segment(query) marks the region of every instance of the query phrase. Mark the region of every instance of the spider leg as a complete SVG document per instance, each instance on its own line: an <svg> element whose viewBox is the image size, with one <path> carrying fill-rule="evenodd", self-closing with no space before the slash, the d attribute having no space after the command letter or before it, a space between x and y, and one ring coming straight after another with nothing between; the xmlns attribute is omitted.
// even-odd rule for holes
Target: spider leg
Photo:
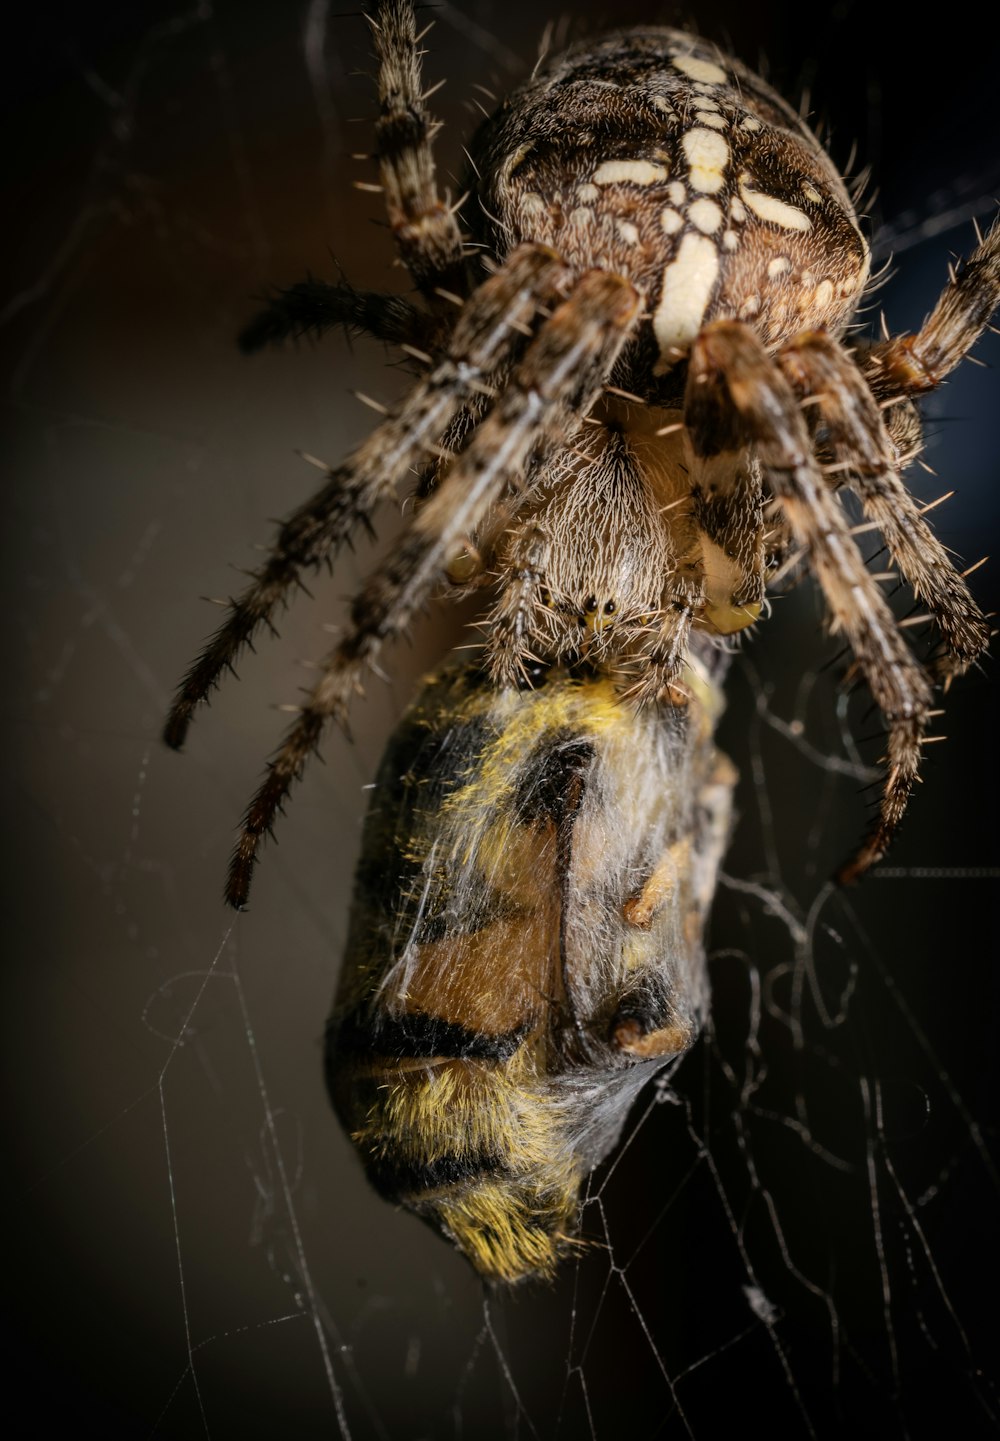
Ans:
<svg viewBox="0 0 1000 1441"><path fill-rule="evenodd" d="M427 113L422 86L419 45L414 9L410 0L382 0L371 23L379 66L378 83L381 114L376 124L376 147L385 205L401 259L432 307L441 307L440 288L463 295L466 291L462 235L453 211L437 192L432 146L436 126Z"/></svg>
<svg viewBox="0 0 1000 1441"><path fill-rule="evenodd" d="M723 321L705 327L691 352L686 418L695 452L706 457L750 443L754 445L775 498L779 501L797 544L808 551L836 630L845 634L888 728L888 770L878 818L856 856L840 870L841 881L856 879L884 854L904 812L917 775L922 738L931 701L931 683L906 644L883 595L856 546L844 512L816 462L802 410L790 385L753 332L739 323Z"/></svg>
<svg viewBox="0 0 1000 1441"><path fill-rule="evenodd" d="M232 601L223 624L210 639L181 683L165 727L164 740L175 749L183 744L193 714L262 624L271 625L271 619L307 567L317 568L360 525L370 525L373 512L415 462L421 461L463 407L474 400L499 367L504 365L539 308L567 286L570 273L554 252L538 245L525 245L512 252L500 269L477 289L459 314L447 355L410 393L402 403L342 465L329 471L326 483L282 524L270 556L240 597Z"/></svg>
<svg viewBox="0 0 1000 1441"><path fill-rule="evenodd" d="M539 447L555 441L576 418L590 409L640 312L639 296L626 279L596 270L584 276L569 297L542 326L490 413L396 545L381 571L372 576L353 603L351 629L323 664L322 674L273 760L250 806L230 866L225 898L237 909L245 904L258 848L331 718L345 720L350 699L384 643L405 631L416 609L425 602L456 547L470 534L508 485L517 483L528 460Z"/></svg>
<svg viewBox="0 0 1000 1441"><path fill-rule="evenodd" d="M634 658L638 665L632 664L632 657L626 656L620 667L621 696L637 706L658 703L681 705L687 702L687 689L678 682L686 656L692 624L704 601L703 577L699 573L699 561L692 551L690 560L671 575L670 585L659 615L645 631L644 643Z"/></svg>
<svg viewBox="0 0 1000 1441"><path fill-rule="evenodd" d="M824 440L837 464L848 466L844 480L861 499L866 517L877 524L903 577L927 606L941 630L947 653L939 669L945 676L963 672L988 646L991 626L976 605L966 585L898 474L893 445L868 385L847 353L824 333L809 333L798 338L777 355L777 361L799 396L816 396L818 405L808 407L809 420L821 422Z"/></svg>
<svg viewBox="0 0 1000 1441"><path fill-rule="evenodd" d="M414 9L410 0L383 0L371 21L379 67L380 116L376 124L376 153L387 211L401 258L434 311L448 310L448 299L437 293L442 289L464 296L467 292L462 235L452 209L438 196L431 143L437 127L428 114L421 89L420 56ZM316 338L341 323L387 342L431 349L441 323L400 297L359 291L347 284L331 284L309 278L277 292L240 333L239 346L246 354L308 333Z"/></svg>
<svg viewBox="0 0 1000 1441"><path fill-rule="evenodd" d="M758 617L764 598L764 552L763 489L759 466L745 458L726 458L722 465L691 464L690 471L693 490L693 520L704 552L705 606L703 617L719 634L730 635L743 629Z"/></svg>
<svg viewBox="0 0 1000 1441"><path fill-rule="evenodd" d="M267 346L306 336L317 340L329 330L341 325L387 343L412 346L422 350L433 349L441 325L401 296L358 290L346 283L332 284L310 278L273 293L264 308L259 311L240 333L238 343L242 353L251 354Z"/></svg>
<svg viewBox="0 0 1000 1441"><path fill-rule="evenodd" d="M733 635L758 619L764 596L764 547L762 483L759 463L747 457L744 449L704 454L686 437L683 468L690 482L690 498L686 505L668 513L669 535L674 554L668 583L661 601L659 628L640 651L642 668L639 679L626 694L646 703L659 699L682 704L687 691L676 683L684 662L691 628L697 622L717 635ZM697 408L702 380L696 368L689 370L685 407Z"/></svg>
<svg viewBox="0 0 1000 1441"><path fill-rule="evenodd" d="M956 269L935 308L917 334L894 337L872 347L863 360L863 370L878 400L904 395L917 396L934 388L955 368L981 336L1000 301L1000 223L998 219L966 262Z"/></svg>
<svg viewBox="0 0 1000 1441"><path fill-rule="evenodd" d="M537 617L545 615L545 580L542 563L545 551L545 538L536 526L530 525L519 535L508 561L506 581L488 622L485 661L493 686L504 687L526 682L539 667L544 668L546 657L535 655L531 649L531 632L537 629Z"/></svg>
<svg viewBox="0 0 1000 1441"><path fill-rule="evenodd" d="M665 584L657 614L637 631L638 647L625 657L621 666L621 697L639 706L656 703L681 705L687 702L687 688L678 682L685 660L692 625L705 604L705 579L702 548L691 502L687 510L680 507L671 515L667 543L670 553Z"/></svg>

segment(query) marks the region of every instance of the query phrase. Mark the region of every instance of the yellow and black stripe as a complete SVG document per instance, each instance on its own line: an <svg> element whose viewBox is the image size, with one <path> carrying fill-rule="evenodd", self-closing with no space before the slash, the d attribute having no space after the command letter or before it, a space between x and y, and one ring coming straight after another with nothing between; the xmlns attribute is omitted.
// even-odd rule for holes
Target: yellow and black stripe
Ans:
<svg viewBox="0 0 1000 1441"><path fill-rule="evenodd" d="M609 681L558 674L536 690L496 692L469 665L433 676L389 743L366 824L345 966L326 1040L327 1079L332 1100L379 1193L413 1210L455 1241L485 1276L506 1282L552 1270L573 1239L581 1180L613 1142L646 1071L691 1044L700 1006L702 905L692 883L691 848L700 848L693 801L713 765L714 694L703 686L684 710L637 716L620 703ZM623 792L645 792L624 827L618 820Z"/></svg>

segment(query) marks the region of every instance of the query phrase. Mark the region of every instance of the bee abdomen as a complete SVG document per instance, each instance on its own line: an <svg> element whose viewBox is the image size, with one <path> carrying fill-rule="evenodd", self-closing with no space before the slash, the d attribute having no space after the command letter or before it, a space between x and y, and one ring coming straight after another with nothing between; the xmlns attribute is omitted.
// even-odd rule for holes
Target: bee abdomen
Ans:
<svg viewBox="0 0 1000 1441"><path fill-rule="evenodd" d="M361 1011L331 1023L327 1032L327 1068L341 1064L341 1057L359 1053L370 1057L380 1057L387 1069L417 1059L460 1059L502 1061L509 1059L524 1039L524 1028L519 1028L500 1034L485 1033L425 1012L410 1012L392 1016L382 1012L370 1017Z"/></svg>

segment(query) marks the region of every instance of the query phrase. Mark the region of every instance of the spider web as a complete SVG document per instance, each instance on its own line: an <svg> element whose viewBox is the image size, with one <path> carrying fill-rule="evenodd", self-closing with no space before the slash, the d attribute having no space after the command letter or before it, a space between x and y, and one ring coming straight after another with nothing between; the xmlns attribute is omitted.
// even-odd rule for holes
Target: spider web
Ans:
<svg viewBox="0 0 1000 1441"><path fill-rule="evenodd" d="M332 737L261 867L250 915L229 919L217 899L233 825L282 723L272 705L293 699L348 593L379 555L367 549L285 617L281 642L244 661L178 760L156 739L172 684L213 619L196 594L228 595L269 529L315 482L292 445L335 460L369 428L353 387L390 401L403 385L376 346L330 338L323 347L240 362L231 340L261 282L331 272L327 243L358 285L404 288L370 198L350 191L350 152L369 146L364 23L325 5L146 4L43 10L11 81L18 195L3 319L12 522L7 531L8 959L4 1000L12 1217L8 1232L21 1396L50 1424L131 1436L567 1437L712 1437L735 1413L779 1436L927 1436L942 1396L957 1436L991 1435L997 1426L996 1351L995 969L988 902L996 881L996 698L978 673L954 686L913 812L887 866L848 895L825 882L858 834L878 743L863 700L840 693L812 587L792 592L734 667L721 741L741 770L740 818L711 924L712 1025L678 1073L643 1094L619 1154L591 1180L583 1221L589 1247L550 1287L487 1296L461 1259L415 1221L377 1202L329 1111L321 1083L321 1036L339 961L366 785L415 679L465 636L462 616L424 626L359 714L352 748ZM791 34L784 8L763 36L727 6L699 19L752 62L759 42L794 81L798 54L810 54L841 132L862 132L892 187L884 206L905 261L885 300L893 329L914 325L942 285L948 243L965 252L991 177L975 94L986 67L945 34L912 58L934 74L935 115L892 126L913 79L895 35L871 35L867 64L837 68L854 47L858 10L849 4ZM967 364L930 410L934 477L913 480L925 501L957 486L961 496L936 512L944 541L974 562L996 530L996 378ZM473 84L502 85L534 51L540 18L528 4L439 5L428 80L450 75L443 153L457 169ZM615 18L650 19L638 4Z"/></svg>

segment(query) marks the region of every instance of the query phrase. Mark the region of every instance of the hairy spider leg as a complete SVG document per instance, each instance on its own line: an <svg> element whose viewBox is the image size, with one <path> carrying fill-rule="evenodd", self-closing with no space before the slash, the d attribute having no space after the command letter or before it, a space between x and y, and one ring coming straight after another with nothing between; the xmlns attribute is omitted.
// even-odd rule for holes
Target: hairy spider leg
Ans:
<svg viewBox="0 0 1000 1441"><path fill-rule="evenodd" d="M858 877L883 855L902 816L917 775L922 740L932 696L930 681L907 645L879 586L865 565L838 498L818 466L799 399L754 332L740 322L720 321L705 327L694 344L690 363L699 402L688 406L687 420L696 453L705 455L747 444L755 446L773 495L780 504L797 544L808 552L828 606L834 629L845 635L888 728L888 768L879 815L866 841L839 874L844 882Z"/></svg>
<svg viewBox="0 0 1000 1441"><path fill-rule="evenodd" d="M520 684L530 679L533 668L547 664L547 657L537 656L530 648L529 634L539 613L545 611L544 537L536 525L528 525L517 534L508 559L504 586L486 626L485 662L493 684L498 687Z"/></svg>
<svg viewBox="0 0 1000 1441"><path fill-rule="evenodd" d="M366 335L386 343L426 350L436 349L441 327L439 321L401 296L359 290L345 282L333 284L310 277L289 287L275 290L268 298L268 302L239 333L238 344L243 354L252 354L267 346L306 336L318 341L327 331L342 325L352 332Z"/></svg>
<svg viewBox="0 0 1000 1441"><path fill-rule="evenodd" d="M811 423L823 423L824 441L838 467L844 467L844 483L860 497L866 517L878 527L902 576L927 606L940 628L946 649L939 668L945 675L962 673L988 646L991 627L898 474L894 449L877 404L856 365L837 343L821 332L798 337L777 356L778 362L797 394L815 396L820 403L806 411Z"/></svg>
<svg viewBox="0 0 1000 1441"><path fill-rule="evenodd" d="M240 334L239 345L246 354L308 333L317 338L340 323L384 341L434 351L445 321L450 319L451 302L442 290L464 298L468 293L464 239L453 210L437 191L432 146L438 127L427 111L422 85L419 43L413 6L406 0L382 0L375 17L369 17L379 66L377 81L380 111L375 130L375 152L381 183L381 190L399 255L432 312L428 313L401 297L358 290L346 283L332 284L310 278L275 292Z"/></svg>
<svg viewBox="0 0 1000 1441"><path fill-rule="evenodd" d="M570 273L558 257L546 247L528 243L512 253L501 268L475 291L458 316L447 355L408 395L399 406L344 463L328 472L327 482L283 523L267 561L241 596L232 601L223 624L209 640L180 685L164 731L164 740L175 749L183 744L193 713L263 624L271 625L275 608L284 603L306 568L316 569L361 525L368 525L378 504L391 494L413 464L424 460L463 406L471 401L516 349L538 310L568 286Z"/></svg>
<svg viewBox="0 0 1000 1441"><path fill-rule="evenodd" d="M433 310L449 303L437 293L441 290L466 295L463 237L453 210L437 191L432 145L437 126L429 117L423 92L415 14L410 0L383 0L375 17L370 20L379 65L378 82L380 113L376 126L376 148L385 205L401 259Z"/></svg>
<svg viewBox="0 0 1000 1441"><path fill-rule="evenodd" d="M623 689L623 698L639 705L661 702L683 703L685 691L679 680L686 656L692 624L704 604L705 589L700 547L695 529L692 524L688 529L689 541L671 569L659 614L638 657L638 676Z"/></svg>
<svg viewBox="0 0 1000 1441"><path fill-rule="evenodd" d="M877 399L884 400L904 396L918 396L935 388L963 359L985 331L1000 301L1000 222L999 218L966 261L951 272L950 280L930 315L916 334L892 337L872 347L865 360L863 370Z"/></svg>
<svg viewBox="0 0 1000 1441"><path fill-rule="evenodd" d="M352 604L352 628L323 664L322 674L272 761L250 806L230 864L225 898L237 909L245 904L259 845L319 741L329 718L345 722L350 699L384 642L402 634L441 576L449 558L509 485L519 483L526 460L539 446L557 441L574 420L589 411L641 312L641 299L628 281L607 272L591 271L580 280L570 295L543 324L499 399L390 554L384 567L370 579Z"/></svg>

